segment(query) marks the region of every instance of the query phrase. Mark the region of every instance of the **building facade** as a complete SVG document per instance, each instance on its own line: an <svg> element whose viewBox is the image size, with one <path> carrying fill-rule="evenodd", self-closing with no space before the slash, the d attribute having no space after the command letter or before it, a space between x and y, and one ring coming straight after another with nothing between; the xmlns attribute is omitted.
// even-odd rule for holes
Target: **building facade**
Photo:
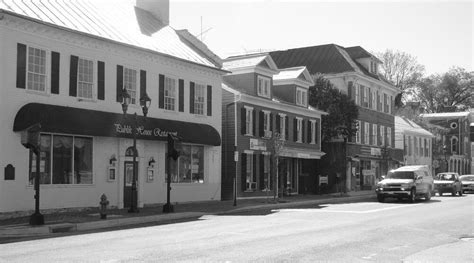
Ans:
<svg viewBox="0 0 474 263"><path fill-rule="evenodd" d="M434 169L432 159L432 141L435 136L412 121L406 118L398 116L395 116L395 148L399 149L403 149L404 157L403 165L426 165L434 173Z"/></svg>
<svg viewBox="0 0 474 263"><path fill-rule="evenodd" d="M445 112L441 113L421 114L420 117L431 125L436 127L440 127L444 132L438 136L440 136L439 140L441 144L441 149L433 161L436 163L436 172L456 172L460 174L467 174L472 173L472 157L471 153L472 141L472 136L470 135L471 125L474 119L474 114L471 112Z"/></svg>
<svg viewBox="0 0 474 263"><path fill-rule="evenodd" d="M399 93L398 89L383 78L377 71L381 61L359 46L346 48L333 44L307 47L271 52L271 55L278 67L306 66L311 75L321 74L343 93L348 95L356 104L359 110L358 127L358 134L353 138L347 138L347 144L345 148L346 156L340 159L347 161L342 167L346 167L344 180L346 190L373 189L379 177L402 161L402 152L394 148L395 142L394 113L394 98ZM338 154L344 154L344 151L338 151Z"/></svg>
<svg viewBox="0 0 474 263"><path fill-rule="evenodd" d="M171 202L181 202L220 199L221 173L221 98L222 72L220 59L185 30L177 31L168 26L169 2L162 1L122 1L114 1L114 9L102 1L60 1L59 5L47 0L41 3L10 1L0 1L0 120L3 124L0 129L0 167L0 212L34 210L34 195L33 180L37 170L36 155L22 145L21 140L25 130L33 125L41 124L39 161L40 183L40 209L53 209L97 206L101 195L105 194L113 207L129 207L133 199L138 200L138 207L166 202L166 176L167 133L180 137L183 143L183 152L177 162L172 161L170 167L172 184ZM143 116L140 100L146 95L152 100L146 117ZM123 89L130 95L131 101L126 114L122 112ZM137 196L133 197L131 189L134 176L133 153L137 155L135 172ZM133 133L136 133L136 151L133 147Z"/></svg>
<svg viewBox="0 0 474 263"><path fill-rule="evenodd" d="M222 200L232 199L233 195L240 198L263 196L272 196L275 190L274 181L278 182L277 188L278 192L289 195L308 192L312 191L317 173L314 168L314 160L320 159L324 154L321 150L321 115L326 113L308 106L308 88L314 83L305 67L278 69L269 54L254 54L231 57L224 59L223 68L231 72L225 76L222 95L223 137ZM278 177L272 177L275 171Z"/></svg>

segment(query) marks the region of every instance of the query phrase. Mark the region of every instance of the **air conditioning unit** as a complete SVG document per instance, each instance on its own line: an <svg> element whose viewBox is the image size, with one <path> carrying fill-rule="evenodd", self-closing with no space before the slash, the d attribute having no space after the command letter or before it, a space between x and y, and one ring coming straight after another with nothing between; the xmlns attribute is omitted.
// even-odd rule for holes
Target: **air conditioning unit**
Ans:
<svg viewBox="0 0 474 263"><path fill-rule="evenodd" d="M264 133L264 137L269 138L273 137L272 136L272 131L265 131Z"/></svg>
<svg viewBox="0 0 474 263"><path fill-rule="evenodd" d="M257 186L256 182L247 182L247 190L256 190Z"/></svg>

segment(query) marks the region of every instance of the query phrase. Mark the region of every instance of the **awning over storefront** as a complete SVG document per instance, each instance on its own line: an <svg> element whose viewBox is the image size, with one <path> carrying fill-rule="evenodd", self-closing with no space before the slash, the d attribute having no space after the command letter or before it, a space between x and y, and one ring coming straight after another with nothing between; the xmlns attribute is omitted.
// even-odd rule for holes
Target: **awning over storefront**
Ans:
<svg viewBox="0 0 474 263"><path fill-rule="evenodd" d="M284 147L281 151L279 155L279 156L284 157L296 158L301 159L321 159L321 157L326 154L325 153L320 151L316 151L307 149L297 148L292 148Z"/></svg>
<svg viewBox="0 0 474 263"><path fill-rule="evenodd" d="M60 106L35 103L31 103L23 106L16 115L13 127L13 131L18 132L23 130L36 123L41 124L41 131L45 132L108 137L114 137L133 138L132 128L135 119L131 113L125 116L122 114L99 111ZM183 143L192 143L215 146L221 145L221 138L217 130L210 125L179 121L146 117L137 115L137 139L167 141L168 132L180 137Z"/></svg>

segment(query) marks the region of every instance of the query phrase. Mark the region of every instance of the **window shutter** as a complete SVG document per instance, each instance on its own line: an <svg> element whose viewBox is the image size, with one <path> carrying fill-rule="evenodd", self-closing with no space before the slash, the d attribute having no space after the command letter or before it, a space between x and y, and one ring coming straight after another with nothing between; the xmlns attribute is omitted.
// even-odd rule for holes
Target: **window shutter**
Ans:
<svg viewBox="0 0 474 263"><path fill-rule="evenodd" d="M25 89L26 87L26 72L27 54L26 45L18 43L17 46L17 66L16 83L16 87L19 88Z"/></svg>
<svg viewBox="0 0 474 263"><path fill-rule="evenodd" d="M146 90L146 71L144 70L140 70L140 98L141 98L147 93Z"/></svg>
<svg viewBox="0 0 474 263"><path fill-rule="evenodd" d="M281 134L281 119L280 115L276 114L275 116L276 122L276 128L275 130L276 132Z"/></svg>
<svg viewBox="0 0 474 263"><path fill-rule="evenodd" d="M164 107L164 92L165 80L165 76L161 74L159 74L159 96L158 100L159 104L159 108L163 109Z"/></svg>
<svg viewBox="0 0 474 263"><path fill-rule="evenodd" d="M306 141L306 132L307 134L306 127L306 122L307 122L304 118L302 121L302 143L305 143Z"/></svg>
<svg viewBox="0 0 474 263"><path fill-rule="evenodd" d="M293 137L295 138L293 138L296 143L297 140L297 136L298 138L297 133L297 120L295 117L293 120Z"/></svg>
<svg viewBox="0 0 474 263"><path fill-rule="evenodd" d="M353 83L354 82L350 81L348 83L348 95L350 99L353 99Z"/></svg>
<svg viewBox="0 0 474 263"><path fill-rule="evenodd" d="M372 92L370 88L369 91L369 97L368 95L369 99L369 103L367 104L369 104L369 108L370 108L374 107L372 105Z"/></svg>
<svg viewBox="0 0 474 263"><path fill-rule="evenodd" d="M312 124L309 119L307 122L307 141L306 141L308 144L311 143L312 135Z"/></svg>
<svg viewBox="0 0 474 263"><path fill-rule="evenodd" d="M252 178L251 182L257 182L256 178L257 172L257 155L255 154L253 154L253 169Z"/></svg>
<svg viewBox="0 0 474 263"><path fill-rule="evenodd" d="M179 112L184 112L184 81L183 79L179 79Z"/></svg>
<svg viewBox="0 0 474 263"><path fill-rule="evenodd" d="M241 134L244 135L246 134L246 110L243 106L241 109Z"/></svg>
<svg viewBox="0 0 474 263"><path fill-rule="evenodd" d="M376 91L376 97L377 95L376 101L377 105L376 106L377 111L380 111L380 102L379 91Z"/></svg>
<svg viewBox="0 0 474 263"><path fill-rule="evenodd" d="M288 140L289 136L289 117L287 116L285 116L285 139Z"/></svg>
<svg viewBox="0 0 474 263"><path fill-rule="evenodd" d="M243 153L241 155L241 187L242 191L245 191L246 189L246 174L247 158L246 160L247 154Z"/></svg>
<svg viewBox="0 0 474 263"><path fill-rule="evenodd" d="M274 128L273 130L273 114L271 113L269 114L270 122L270 128L269 126L270 129L269 130L273 132Z"/></svg>
<svg viewBox="0 0 474 263"><path fill-rule="evenodd" d="M207 116L212 116L212 86L208 85L207 88Z"/></svg>
<svg viewBox="0 0 474 263"><path fill-rule="evenodd" d="M75 97L77 96L77 79L78 61L78 57L73 55L71 55L70 64L70 76L69 95Z"/></svg>
<svg viewBox="0 0 474 263"><path fill-rule="evenodd" d="M51 93L54 94L59 94L59 89L60 69L60 53L56 52L52 52L51 55Z"/></svg>
<svg viewBox="0 0 474 263"><path fill-rule="evenodd" d="M259 113L259 121L258 119L259 127L259 135L260 137L264 137L264 113L265 112L261 111Z"/></svg>
<svg viewBox="0 0 474 263"><path fill-rule="evenodd" d="M98 99L100 100L104 100L105 98L105 63L101 61L98 61Z"/></svg>
<svg viewBox="0 0 474 263"><path fill-rule="evenodd" d="M259 189L262 190L265 188L264 177L264 156L265 155L261 154L259 156Z"/></svg>
<svg viewBox="0 0 474 263"><path fill-rule="evenodd" d="M256 110L252 110L252 135L256 136Z"/></svg>
<svg viewBox="0 0 474 263"><path fill-rule="evenodd" d="M195 84L194 82L190 82L190 113L193 114L194 114L194 108L195 92Z"/></svg>
<svg viewBox="0 0 474 263"><path fill-rule="evenodd" d="M116 101L121 103L122 101L123 80L123 66L119 65L117 65L117 70L116 91Z"/></svg>

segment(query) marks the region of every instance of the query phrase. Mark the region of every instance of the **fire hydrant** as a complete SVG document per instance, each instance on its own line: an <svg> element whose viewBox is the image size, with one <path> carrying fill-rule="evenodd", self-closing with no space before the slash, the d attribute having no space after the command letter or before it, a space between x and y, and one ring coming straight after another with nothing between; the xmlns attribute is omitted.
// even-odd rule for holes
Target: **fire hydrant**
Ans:
<svg viewBox="0 0 474 263"><path fill-rule="evenodd" d="M101 194L103 195L100 198L100 219L106 219L107 215L106 209L109 204L109 200L108 202L107 198L105 194Z"/></svg>

